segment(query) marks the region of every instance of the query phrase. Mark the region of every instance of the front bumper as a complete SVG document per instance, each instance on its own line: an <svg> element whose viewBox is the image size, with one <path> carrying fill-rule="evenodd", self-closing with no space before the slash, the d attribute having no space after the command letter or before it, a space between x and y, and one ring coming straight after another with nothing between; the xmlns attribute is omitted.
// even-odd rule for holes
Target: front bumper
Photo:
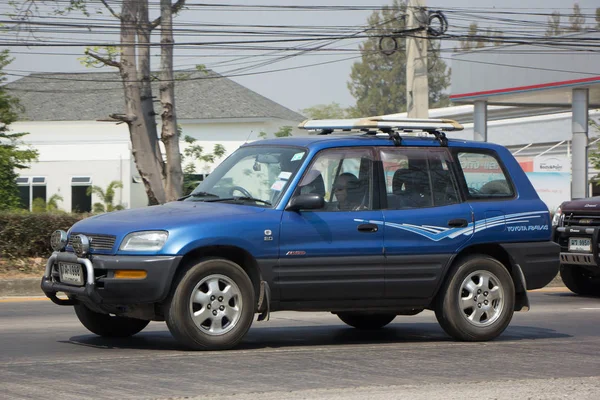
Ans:
<svg viewBox="0 0 600 400"><path fill-rule="evenodd" d="M600 228L596 227L588 227L573 226L569 227L556 227L555 240L561 247L560 259L561 265L577 265L585 267L591 270L597 270L600 265ZM579 252L569 251L569 238L589 238L591 242L591 252Z"/></svg>
<svg viewBox="0 0 600 400"><path fill-rule="evenodd" d="M41 283L41 287L45 294L54 302L61 305L71 305L81 301L97 304L109 304L122 305L152 303L160 302L166 298L169 292L174 275L182 257L178 256L115 256L93 255L88 258L79 258L72 253L62 252L54 252L47 262L46 271ZM84 286L76 286L60 282L57 265L58 262L81 263L85 282ZM113 277L116 270L144 270L147 274L145 279L118 279ZM69 300L63 300L56 297L57 292L62 292L68 295Z"/></svg>

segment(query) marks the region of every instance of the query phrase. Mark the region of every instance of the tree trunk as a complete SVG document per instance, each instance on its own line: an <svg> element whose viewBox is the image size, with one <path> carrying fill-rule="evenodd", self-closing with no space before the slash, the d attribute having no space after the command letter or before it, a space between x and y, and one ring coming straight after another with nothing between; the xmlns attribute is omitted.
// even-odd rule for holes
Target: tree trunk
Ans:
<svg viewBox="0 0 600 400"><path fill-rule="evenodd" d="M183 176L181 162L175 105L174 79L173 68L173 44L174 46L172 19L172 6L170 0L161 0L161 62L160 85L160 98L162 106L161 119L162 117L162 124L161 139L165 145L166 157L166 195L167 201L172 201L182 196Z"/></svg>
<svg viewBox="0 0 600 400"><path fill-rule="evenodd" d="M128 123L131 139L133 156L140 175L145 185L150 204L164 203L166 198L162 180L162 170L156 157L147 157L151 154L155 154L155 147L153 143L143 111L142 107L140 82L137 77L135 44L136 44L137 23L139 0L123 0L121 18L121 45L122 49L120 71L124 87L126 114L124 120Z"/></svg>
<svg viewBox="0 0 600 400"><path fill-rule="evenodd" d="M143 114L148 131L149 138L155 150L153 153L162 170L163 187L164 185L165 175L164 162L160 148L157 130L151 83L151 66L150 39L152 31L152 27L149 20L148 0L139 1L139 20L137 28L138 36L138 74L141 84L141 103Z"/></svg>

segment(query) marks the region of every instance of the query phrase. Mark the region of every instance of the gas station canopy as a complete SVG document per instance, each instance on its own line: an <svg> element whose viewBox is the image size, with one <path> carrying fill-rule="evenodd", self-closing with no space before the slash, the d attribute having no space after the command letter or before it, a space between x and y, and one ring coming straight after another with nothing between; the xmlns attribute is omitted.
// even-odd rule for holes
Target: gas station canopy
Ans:
<svg viewBox="0 0 600 400"><path fill-rule="evenodd" d="M474 139L487 141L487 105L491 105L572 108L572 198L588 197L588 120L589 108L600 108L600 31L591 31L543 39L530 44L515 44L487 47L468 52L455 54L452 59L452 78L450 99L457 104L474 104Z"/></svg>

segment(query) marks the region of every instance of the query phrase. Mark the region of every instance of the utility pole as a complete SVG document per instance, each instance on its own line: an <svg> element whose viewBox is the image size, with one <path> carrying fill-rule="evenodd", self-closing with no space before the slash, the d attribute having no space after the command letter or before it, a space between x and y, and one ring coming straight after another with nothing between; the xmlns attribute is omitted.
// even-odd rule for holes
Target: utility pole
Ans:
<svg viewBox="0 0 600 400"><path fill-rule="evenodd" d="M428 47L427 34L427 29L409 34L406 40L406 45L407 51L406 62L407 114L409 118L428 118L428 77L427 54ZM408 14L408 29L415 29L421 27L426 27L428 18L425 8L425 0L408 0L408 6L407 10Z"/></svg>

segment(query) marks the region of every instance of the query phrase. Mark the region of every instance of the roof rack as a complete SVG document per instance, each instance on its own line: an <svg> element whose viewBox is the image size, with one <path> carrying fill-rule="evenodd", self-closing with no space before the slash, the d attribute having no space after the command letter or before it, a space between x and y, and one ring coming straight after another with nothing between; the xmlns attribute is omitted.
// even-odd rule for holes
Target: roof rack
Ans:
<svg viewBox="0 0 600 400"><path fill-rule="evenodd" d="M406 118L399 114L384 115L354 119L336 119L306 120L299 124L298 128L309 130L318 130L320 134L329 134L335 131L349 132L352 131L360 131L370 134L377 134L378 132L387 133L394 142L395 145L400 145L402 140L398 132L408 132L421 131L426 132L435 136L442 146L447 146L447 139L444 131L453 131L462 130L463 126L454 120L446 119L422 119Z"/></svg>

